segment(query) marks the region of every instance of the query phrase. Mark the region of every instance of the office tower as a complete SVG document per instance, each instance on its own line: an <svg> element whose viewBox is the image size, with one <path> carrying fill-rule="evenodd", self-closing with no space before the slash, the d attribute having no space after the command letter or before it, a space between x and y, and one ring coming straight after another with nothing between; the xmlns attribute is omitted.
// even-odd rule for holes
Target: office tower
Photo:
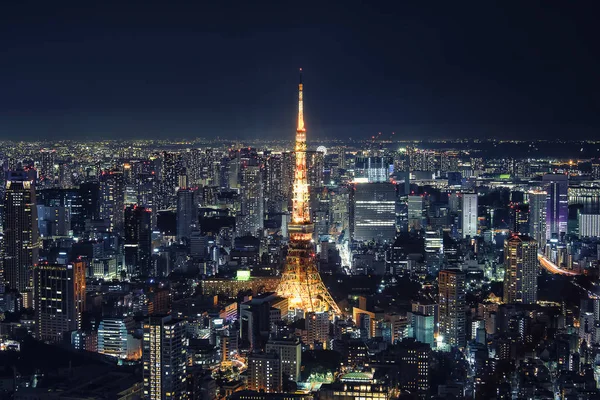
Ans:
<svg viewBox="0 0 600 400"><path fill-rule="evenodd" d="M592 237L600 237L600 214L585 214L581 213L578 217L579 223L579 238Z"/></svg>
<svg viewBox="0 0 600 400"><path fill-rule="evenodd" d="M400 388L411 393L418 393L420 398L424 398L430 389L429 378L429 368L431 353L431 348L429 344L411 340L405 340L394 346L396 347L392 350L395 354L399 371L400 382L399 383Z"/></svg>
<svg viewBox="0 0 600 400"><path fill-rule="evenodd" d="M465 285L466 277L463 271L456 269L441 270L438 277L439 297L439 313L440 333L444 342L452 346L462 347L466 344L465 328L466 330L465 309L466 304Z"/></svg>
<svg viewBox="0 0 600 400"><path fill-rule="evenodd" d="M89 331L77 330L71 332L71 345L75 350L79 350L91 352L98 352L97 333L96 331Z"/></svg>
<svg viewBox="0 0 600 400"><path fill-rule="evenodd" d="M119 317L101 319L98 328L98 353L122 359L133 358L137 358L136 353L140 352L141 348L139 340L135 339L131 334L134 328L134 320L130 317L123 318Z"/></svg>
<svg viewBox="0 0 600 400"><path fill-rule="evenodd" d="M547 186L546 228L546 239L556 239L561 240L567 231L568 209L568 176L563 174L547 174L543 176L542 182Z"/></svg>
<svg viewBox="0 0 600 400"><path fill-rule="evenodd" d="M110 228L111 232L122 233L124 216L123 212L124 208L125 193L125 189L123 173L120 171L113 170L109 171L103 171L100 180L100 191L101 195L100 212L100 218L110 221Z"/></svg>
<svg viewBox="0 0 600 400"><path fill-rule="evenodd" d="M525 235L529 233L529 220L530 212L528 204L518 203L511 203L509 210L510 224L510 229L511 233Z"/></svg>
<svg viewBox="0 0 600 400"><path fill-rule="evenodd" d="M545 246L547 240L546 233L546 219L547 197L547 192L543 191L531 191L528 193L530 210L529 235L538 242L539 246Z"/></svg>
<svg viewBox="0 0 600 400"><path fill-rule="evenodd" d="M274 353L268 353L264 354L256 353L248 355L248 381L247 386L249 390L260 391L268 393L277 393L281 391L282 387L282 372L279 355Z"/></svg>
<svg viewBox="0 0 600 400"><path fill-rule="evenodd" d="M439 305L430 301L426 300L421 300L417 301L411 301L411 311L414 313L421 314L427 316L434 316L434 333L436 337L439 332Z"/></svg>
<svg viewBox="0 0 600 400"><path fill-rule="evenodd" d="M86 182L79 185L78 192L82 199L82 212L84 220L86 219L95 220L100 218L100 187L99 183L95 182Z"/></svg>
<svg viewBox="0 0 600 400"><path fill-rule="evenodd" d="M464 239L468 237L472 238L477 236L478 228L478 199L477 194L473 193L464 193L462 197L462 235Z"/></svg>
<svg viewBox="0 0 600 400"><path fill-rule="evenodd" d="M45 225L45 229L52 232L59 232L58 236L65 236L69 234L71 229L75 236L81 235L85 230L85 222L86 218L85 214L83 197L78 189L67 189L53 188L51 189L44 189L37 192L38 206L38 218L40 233L42 236L42 225ZM40 205L49 209L40 210ZM42 224L39 220L45 221Z"/></svg>
<svg viewBox="0 0 600 400"><path fill-rule="evenodd" d="M390 173L394 169L389 167L393 165L393 160L388 157L357 157L355 160L355 182L362 182L374 183L383 182L388 182Z"/></svg>
<svg viewBox="0 0 600 400"><path fill-rule="evenodd" d="M50 342L60 342L66 332L77 330L81 328L82 320L82 314L85 308L85 290L86 286L85 275L85 262L76 262L68 265L39 265L34 268L34 305L36 320L37 339Z"/></svg>
<svg viewBox="0 0 600 400"><path fill-rule="evenodd" d="M396 189L394 185L390 183L366 183L364 184L356 184L353 193L353 239L359 241L373 241L392 242L396 235Z"/></svg>
<svg viewBox="0 0 600 400"><path fill-rule="evenodd" d="M434 329L435 319L434 315L428 315L418 312L413 311L408 313L408 319L411 325L412 337L419 342L428 344L432 347L434 344Z"/></svg>
<svg viewBox="0 0 600 400"><path fill-rule="evenodd" d="M317 269L313 239L314 227L311 221L309 202L309 190L306 160L306 132L303 116L303 86L300 80L299 89L299 102L295 149L295 158L296 164L293 191L293 203L292 220L288 227L290 239L286 263L277 292L282 296L289 299L289 309L300 309L306 312L325 311L331 311L339 315L341 311L329 293L323 282Z"/></svg>
<svg viewBox="0 0 600 400"><path fill-rule="evenodd" d="M71 229L71 225L70 214L68 208L63 206L48 206L37 204L38 226L38 231L41 238L46 238L58 236L62 236L63 237L68 236Z"/></svg>
<svg viewBox="0 0 600 400"><path fill-rule="evenodd" d="M424 204L423 197L419 195L408 195L408 227L409 231L413 230L417 231L423 229L423 220L424 214L423 212L424 208Z"/></svg>
<svg viewBox="0 0 600 400"><path fill-rule="evenodd" d="M34 185L25 172L9 172L6 182L6 188L4 198L3 223L4 241L4 283L10 287L23 292L30 284L30 277L31 269L38 261L38 255L40 244L38 236L37 208L35 204L36 195Z"/></svg>
<svg viewBox="0 0 600 400"><path fill-rule="evenodd" d="M504 288L504 303L515 303L534 304L537 299L537 282L538 266L537 251L538 249L537 242L528 236L524 235L514 235L505 240L504 249L504 265L505 269Z"/></svg>
<svg viewBox="0 0 600 400"><path fill-rule="evenodd" d="M198 222L197 209L195 202L195 190L188 188L182 188L177 191L177 240L189 240L192 230L196 227Z"/></svg>
<svg viewBox="0 0 600 400"><path fill-rule="evenodd" d="M301 343L296 339L281 339L279 340L269 340L266 345L266 353L273 353L278 354L280 358L282 375L287 376L288 379L296 382L300 381L301 365Z"/></svg>
<svg viewBox="0 0 600 400"><path fill-rule="evenodd" d="M264 225L264 195L261 166L257 165L244 165L241 170L241 183L240 187L241 201L241 207L240 214L243 227L237 231L243 236L250 235L257 237L262 237L261 231Z"/></svg>
<svg viewBox="0 0 600 400"><path fill-rule="evenodd" d="M143 207L132 205L126 207L124 214L125 216L124 226L125 230L124 239L125 265L128 273L132 276L148 276L152 275L150 270L152 253L151 236L151 215L150 211Z"/></svg>
<svg viewBox="0 0 600 400"><path fill-rule="evenodd" d="M306 341L306 345L312 348L317 344L318 344L324 348L327 348L329 344L330 334L330 325L329 314L322 312L312 312L306 314L305 323L305 327L307 332Z"/></svg>
<svg viewBox="0 0 600 400"><path fill-rule="evenodd" d="M143 386L144 398L157 400L168 399L186 399L186 364L187 360L184 333L184 323L173 319L170 315L162 317L150 317L144 323L143 351L142 355L143 361Z"/></svg>

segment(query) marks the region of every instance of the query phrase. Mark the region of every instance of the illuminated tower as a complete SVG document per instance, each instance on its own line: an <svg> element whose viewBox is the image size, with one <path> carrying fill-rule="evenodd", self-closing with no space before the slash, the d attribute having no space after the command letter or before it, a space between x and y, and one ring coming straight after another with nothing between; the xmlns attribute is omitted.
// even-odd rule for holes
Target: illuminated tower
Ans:
<svg viewBox="0 0 600 400"><path fill-rule="evenodd" d="M342 313L323 283L316 266L315 251L313 241L314 226L311 221L309 206L309 190L306 160L306 133L303 116L303 87L300 75L299 94L298 123L297 127L295 147L296 162L293 189L293 200L292 220L288 227L290 239L285 268L277 292L281 295L289 299L290 309L301 309L307 312L317 312L330 311L337 314Z"/></svg>

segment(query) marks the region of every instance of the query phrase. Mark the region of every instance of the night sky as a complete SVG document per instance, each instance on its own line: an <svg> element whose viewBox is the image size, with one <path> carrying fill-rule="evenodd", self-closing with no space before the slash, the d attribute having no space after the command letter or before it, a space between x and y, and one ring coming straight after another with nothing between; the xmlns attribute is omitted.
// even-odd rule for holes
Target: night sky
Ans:
<svg viewBox="0 0 600 400"><path fill-rule="evenodd" d="M0 139L228 137L232 138L293 137L296 106L297 67L304 68L306 121L309 137L366 138L380 131L403 138L504 137L547 138L600 137L600 25L598 21L600 2L530 1L323 1L317 2L197 1L186 4L169 1L105 2L21 1L0 5Z"/></svg>

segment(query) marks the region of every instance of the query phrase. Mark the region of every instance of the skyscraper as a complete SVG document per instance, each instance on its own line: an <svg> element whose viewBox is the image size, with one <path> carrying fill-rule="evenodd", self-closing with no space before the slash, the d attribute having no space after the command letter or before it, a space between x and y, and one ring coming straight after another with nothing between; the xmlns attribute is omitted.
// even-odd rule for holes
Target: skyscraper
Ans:
<svg viewBox="0 0 600 400"><path fill-rule="evenodd" d="M177 191L177 240L189 240L192 231L197 224L197 209L194 198L195 194L194 190L189 188L182 188Z"/></svg>
<svg viewBox="0 0 600 400"><path fill-rule="evenodd" d="M547 192L543 191L532 191L528 193L530 209L529 234L533 239L537 241L539 246L545 246L547 238L546 235L546 219L547 197Z"/></svg>
<svg viewBox="0 0 600 400"><path fill-rule="evenodd" d="M174 399L186 399L186 352L184 340L184 322L172 319L170 315L162 317L150 317L144 322L143 353L143 374L144 398L153 400Z"/></svg>
<svg viewBox="0 0 600 400"><path fill-rule="evenodd" d="M66 332L81 329L82 315L85 308L85 290L86 286L85 275L85 262L76 262L68 265L39 265L34 268L34 306L36 318L37 339L42 341L57 342L61 341Z"/></svg>
<svg viewBox="0 0 600 400"><path fill-rule="evenodd" d="M567 231L568 211L568 176L564 174L547 174L543 176L543 182L547 187L546 229L546 238L551 239L555 238L561 240Z"/></svg>
<svg viewBox="0 0 600 400"><path fill-rule="evenodd" d="M37 209L35 203L36 196L33 182L23 170L18 172L10 172L7 178L4 200L3 220L4 240L4 278L5 284L22 292L30 285L30 275L31 269L38 261L39 244L38 232Z"/></svg>
<svg viewBox="0 0 600 400"><path fill-rule="evenodd" d="M538 270L537 247L537 242L528 236L524 235L513 235L505 241L504 247L505 267L504 290L504 303L515 303L534 304L537 299L537 276Z"/></svg>
<svg viewBox="0 0 600 400"><path fill-rule="evenodd" d="M282 154L269 154L265 163L264 181L266 210L269 213L281 213L288 208L284 206L283 179L283 158Z"/></svg>
<svg viewBox="0 0 600 400"><path fill-rule="evenodd" d="M462 197L462 234L464 239L468 237L472 238L477 236L478 220L478 199L477 194L473 193L464 193Z"/></svg>
<svg viewBox="0 0 600 400"><path fill-rule="evenodd" d="M440 334L443 338L444 342L452 346L463 347L466 342L465 326L466 322L466 316L465 312L466 300L465 287L466 277L463 271L456 269L441 270L438 277L439 297L439 312Z"/></svg>
<svg viewBox="0 0 600 400"><path fill-rule="evenodd" d="M369 241L373 240L385 242L389 242L393 241L396 235L396 189L394 185L390 183L365 183L355 185L353 196L353 239L359 241Z"/></svg>
<svg viewBox="0 0 600 400"><path fill-rule="evenodd" d="M408 225L409 231L414 230L421 230L423 226L423 222L424 212L423 214L424 206L423 197L419 195L408 195Z"/></svg>
<svg viewBox="0 0 600 400"><path fill-rule="evenodd" d="M109 171L103 171L100 180L100 189L101 199L100 216L102 219L109 220L111 232L122 233L124 214L123 215L125 196L125 187L123 173L117 170L113 170Z"/></svg>
<svg viewBox="0 0 600 400"><path fill-rule="evenodd" d="M316 260L313 240L314 226L311 221L311 216L309 204L309 189L306 160L306 132L303 115L303 86L301 80L299 86L299 104L295 148L296 160L295 176L293 190L293 206L291 223L288 227L290 239L286 263L277 291L280 295L289 299L289 309L300 309L306 312L325 311L331 311L337 314L342 313L322 281L316 265Z"/></svg>
<svg viewBox="0 0 600 400"><path fill-rule="evenodd" d="M244 227L239 231L242 235L263 236L259 234L264 224L264 193L261 167L258 165L243 165L241 172L241 183L240 187L241 195L241 221Z"/></svg>
<svg viewBox="0 0 600 400"><path fill-rule="evenodd" d="M147 276L151 275L150 271L151 259L151 212L145 208L133 205L128 205L125 210L125 222L124 226L125 230L125 263L128 274L135 276Z"/></svg>
<svg viewBox="0 0 600 400"><path fill-rule="evenodd" d="M511 233L526 235L529 231L529 218L530 212L528 204L520 203L511 203L509 209L510 225L510 229Z"/></svg>

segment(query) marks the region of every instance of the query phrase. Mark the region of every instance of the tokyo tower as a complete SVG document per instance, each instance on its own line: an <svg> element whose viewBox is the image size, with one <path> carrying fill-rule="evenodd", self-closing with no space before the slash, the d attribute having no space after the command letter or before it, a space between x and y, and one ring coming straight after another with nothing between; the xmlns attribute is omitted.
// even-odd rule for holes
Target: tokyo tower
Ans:
<svg viewBox="0 0 600 400"><path fill-rule="evenodd" d="M303 116L303 97L302 68L300 71L298 115L295 148L296 165L293 187L293 206L291 223L288 228L290 238L286 263L277 292L281 296L288 298L290 309L300 309L306 312L331 312L340 315L341 311L331 296L324 284L317 269L313 239L314 226L311 221L309 205L309 192L306 161L306 131Z"/></svg>

